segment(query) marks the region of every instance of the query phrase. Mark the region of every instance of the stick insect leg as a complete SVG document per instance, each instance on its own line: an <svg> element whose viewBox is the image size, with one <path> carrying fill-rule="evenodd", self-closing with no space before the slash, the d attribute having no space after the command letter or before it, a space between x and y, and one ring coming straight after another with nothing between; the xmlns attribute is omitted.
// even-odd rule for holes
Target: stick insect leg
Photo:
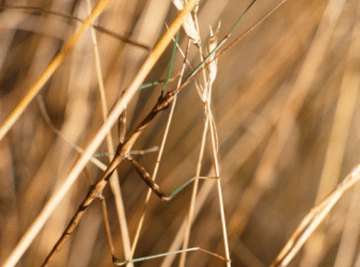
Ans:
<svg viewBox="0 0 360 267"><path fill-rule="evenodd" d="M136 263L145 261L159 258L168 256L169 255L174 255L182 253L197 252L202 252L211 256L225 262L229 262L229 260L218 254L200 247L191 247L193 248L181 249L183 250L172 251L164 253L161 253L149 256L142 257L130 260L119 261L114 261L114 265L119 266L123 266L129 263Z"/></svg>
<svg viewBox="0 0 360 267"><path fill-rule="evenodd" d="M125 107L123 111L120 115L118 119L118 135L119 141L120 143L124 143L125 138L126 134L126 125L127 119L126 121L127 108ZM121 94L121 97L123 97L125 90L123 90Z"/></svg>
<svg viewBox="0 0 360 267"><path fill-rule="evenodd" d="M113 260L117 260L116 253L110 228L110 222L108 214L106 200L103 194L103 192L102 192L98 194L97 197L101 202L101 207L103 215L103 218L106 236L108 243L109 247ZM93 183L93 180L89 171L87 167L85 167L84 170L85 175L88 177L90 183Z"/></svg>
<svg viewBox="0 0 360 267"><path fill-rule="evenodd" d="M123 158L125 159L132 163L138 174L149 187L160 199L165 201L169 201L172 199L189 185L193 182L198 179L219 179L219 177L212 177L204 176L194 177L190 179L169 194L164 193L160 188L158 184L152 180L150 173L146 170L144 166L132 157L129 155Z"/></svg>
<svg viewBox="0 0 360 267"><path fill-rule="evenodd" d="M101 200L103 216L104 220L104 225L107 238L110 250L113 260L114 261L115 261L119 258L116 255L115 249L111 232L110 227L109 218L107 210L107 206L105 197L102 195L100 195L99 198Z"/></svg>
<svg viewBox="0 0 360 267"><path fill-rule="evenodd" d="M62 246L66 241L72 234L78 225L80 221L89 207L95 199L99 197L107 182L111 176L113 172L121 161L123 157L116 156L112 161L103 175L95 184L90 186L87 194L79 206L78 209L71 219L69 223L60 237L46 258L42 265L43 266L47 266L56 252L60 250Z"/></svg>

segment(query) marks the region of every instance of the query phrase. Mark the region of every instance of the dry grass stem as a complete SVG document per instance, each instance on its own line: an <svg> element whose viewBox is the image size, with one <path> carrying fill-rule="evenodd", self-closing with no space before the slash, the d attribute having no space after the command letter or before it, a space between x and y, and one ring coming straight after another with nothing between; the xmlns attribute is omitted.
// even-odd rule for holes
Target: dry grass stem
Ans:
<svg viewBox="0 0 360 267"><path fill-rule="evenodd" d="M279 266L283 267L287 266L307 240L320 224L343 195L346 192L360 180L360 164L357 167L353 169L347 177L332 191L330 195L313 208L311 210L304 218L301 223L277 257L271 265L272 267Z"/></svg>
<svg viewBox="0 0 360 267"><path fill-rule="evenodd" d="M100 0L94 8L92 12L84 22L77 32L72 35L64 45L60 51L50 64L47 67L42 74L38 79L29 89L25 96L21 100L18 104L13 110L7 117L0 127L0 141L4 137L9 130L25 110L34 98L40 91L44 85L46 83L63 61L65 57L77 42L84 32L88 29L91 24L101 13L105 9L108 4L109 0Z"/></svg>

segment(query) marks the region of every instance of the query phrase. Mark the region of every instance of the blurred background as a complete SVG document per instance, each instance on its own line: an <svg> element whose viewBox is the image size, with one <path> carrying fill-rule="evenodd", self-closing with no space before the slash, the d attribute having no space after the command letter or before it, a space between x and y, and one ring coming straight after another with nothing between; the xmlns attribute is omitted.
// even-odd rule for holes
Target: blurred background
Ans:
<svg viewBox="0 0 360 267"><path fill-rule="evenodd" d="M360 133L359 115L360 3L354 0L289 0L219 58L217 77L213 86L212 107L218 133L220 173L232 266L260 267L269 265L279 252L308 211L326 196L359 161ZM98 50L94 49L94 41L88 29L35 99L0 143L0 263L4 262L54 191L61 185L66 174L80 154L74 147L85 148L103 122L101 96L96 68L96 50L99 54L108 110L134 77L151 49L178 12L170 0L112 1L96 22L95 34ZM95 1L0 1L0 111L1 123L17 104L89 13ZM130 242L132 244L141 215L146 216L134 254L134 258L181 249L182 225L189 211L192 190L190 185L169 202L160 201L153 193L144 212L144 203L148 188L129 163L124 162L118 169L118 173ZM195 175L205 117L204 108L193 81L180 93L157 177L158 182L164 192L171 192ZM360 186L345 195L289 266L311 267L316 266L359 267L359 212ZM50 266L112 266L111 255L106 237L100 201L95 201L82 220L78 228L55 257ZM54 245L87 192L90 184L101 175L101 170L90 162L16 266L39 266ZM212 180L200 180L189 247L200 247L225 256L216 181ZM197 14L204 56L209 38L209 25L215 26L221 21L218 39L223 38L251 1L234 0L201 0ZM162 88L161 84L138 92L127 108L127 136L155 104ZM104 192L116 254L121 259L125 259L123 238L113 192L108 185ZM157 116L135 145L134 150L141 150L160 145L170 109ZM281 1L256 1L228 42L234 40L265 16ZM201 251L187 253L185 266L225 266L225 262ZM148 77L147 82L163 80L167 74L172 48L171 44ZM214 176L211 140L208 134L201 176ZM177 266L181 258L177 256L139 262L134 266ZM158 152L135 156L152 174ZM168 90L175 88L183 57L177 52ZM95 157L107 165L111 154L105 140ZM193 67L199 63L199 49L191 44L187 58ZM181 29L179 44L185 51L187 37ZM115 126L111 135L115 146L119 139Z"/></svg>

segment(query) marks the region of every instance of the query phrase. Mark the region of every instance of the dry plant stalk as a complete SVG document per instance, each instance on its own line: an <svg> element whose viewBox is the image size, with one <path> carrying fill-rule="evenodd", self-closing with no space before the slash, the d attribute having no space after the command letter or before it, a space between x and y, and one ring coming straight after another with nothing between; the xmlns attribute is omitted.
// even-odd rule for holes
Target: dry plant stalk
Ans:
<svg viewBox="0 0 360 267"><path fill-rule="evenodd" d="M220 25L220 23L215 34L210 26L210 38L208 46L209 54L207 58L208 62L207 67L203 69L203 75L205 83L203 89L198 90L201 99L204 105L205 121L204 123L200 149L196 169L196 177L200 176L203 162L205 144L209 128L210 130L212 154L214 163L215 175L216 177L220 177L218 154L218 148L217 133L215 124L211 109L211 100L213 85L217 72L217 61L215 57L218 45L217 40L217 36ZM231 266L230 253L228 238L222 192L220 180L219 178L217 181L217 188L219 200L222 231L225 251L225 255L227 260L227 266ZM198 180L196 180L193 187L191 201L188 214L186 227L184 233L184 240L182 249L184 250L188 247L191 228L193 221L196 200L196 196L198 192ZM185 266L186 257L186 253L182 253L181 256L179 266ZM198 44L201 62L205 62L202 56L201 42ZM196 23L197 29L198 27L198 23Z"/></svg>
<svg viewBox="0 0 360 267"><path fill-rule="evenodd" d="M283 267L287 266L316 229L347 190L348 190L357 183L360 179L360 165L356 166L336 188L332 191L328 197L327 197L317 205L311 209L309 213L307 214L277 257L270 266L273 267Z"/></svg>

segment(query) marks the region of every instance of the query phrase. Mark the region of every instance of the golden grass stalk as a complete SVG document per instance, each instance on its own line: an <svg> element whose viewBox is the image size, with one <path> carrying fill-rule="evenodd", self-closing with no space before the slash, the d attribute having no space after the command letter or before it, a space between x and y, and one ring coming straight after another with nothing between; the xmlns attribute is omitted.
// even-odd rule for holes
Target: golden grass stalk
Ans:
<svg viewBox="0 0 360 267"><path fill-rule="evenodd" d="M360 165L356 166L336 188L332 191L328 197L327 197L317 205L310 210L288 241L284 247L276 258L271 265L271 267L284 267L288 265L312 234L321 223L335 205L344 194L346 192L360 180Z"/></svg>
<svg viewBox="0 0 360 267"><path fill-rule="evenodd" d="M344 228L340 241L338 250L334 264L334 267L345 267L356 266L351 264L355 259L356 255L360 256L357 252L357 244L359 240L360 232L360 224L358 223L360 220L359 206L360 200L360 184L357 184L354 188L351 193L351 197L348 210L346 216Z"/></svg>
<svg viewBox="0 0 360 267"><path fill-rule="evenodd" d="M80 38L84 32L88 29L91 24L101 13L105 9L109 2L109 0L100 0L94 8L91 13L87 18L82 25L68 40L57 55L47 67L38 79L29 89L25 96L21 99L17 105L13 110L7 117L0 127L0 140L5 136L37 94L38 94L44 85L50 78L63 61L65 57L74 46Z"/></svg>

